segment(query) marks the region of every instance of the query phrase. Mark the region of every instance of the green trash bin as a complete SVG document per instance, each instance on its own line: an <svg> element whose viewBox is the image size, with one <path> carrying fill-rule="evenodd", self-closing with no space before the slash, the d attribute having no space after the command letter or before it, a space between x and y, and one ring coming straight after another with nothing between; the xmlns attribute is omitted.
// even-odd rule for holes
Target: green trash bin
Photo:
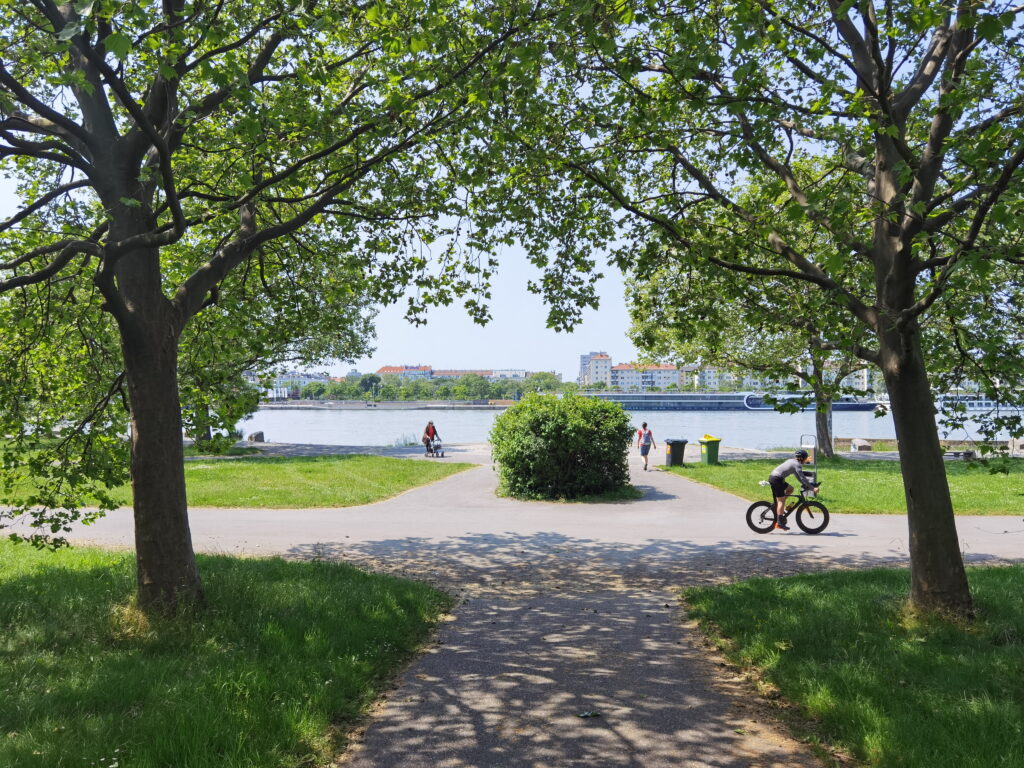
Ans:
<svg viewBox="0 0 1024 768"><path fill-rule="evenodd" d="M706 434L702 439L699 440L701 447L701 461L703 464L714 465L718 464L719 446L722 438L716 438Z"/></svg>
<svg viewBox="0 0 1024 768"><path fill-rule="evenodd" d="M684 452L688 441L684 439L665 439L666 449L665 466L682 466L684 462Z"/></svg>

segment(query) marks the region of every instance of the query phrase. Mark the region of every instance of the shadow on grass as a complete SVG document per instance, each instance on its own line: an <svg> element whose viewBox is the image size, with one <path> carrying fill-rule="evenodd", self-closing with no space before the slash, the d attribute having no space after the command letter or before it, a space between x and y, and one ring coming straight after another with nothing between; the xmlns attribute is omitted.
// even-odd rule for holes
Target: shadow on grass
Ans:
<svg viewBox="0 0 1024 768"><path fill-rule="evenodd" d="M116 758L123 765L274 766L330 758L344 735L334 725L354 720L398 667L418 646L448 599L424 585L363 573L345 565L200 556L209 604L205 610L171 622L148 618L133 607L134 565L131 555L104 554L105 564L75 568L45 563L4 579L0 606L4 663L0 668L4 705L0 710L0 764L22 766L105 765Z"/></svg>
<svg viewBox="0 0 1024 768"><path fill-rule="evenodd" d="M803 760L767 738L759 739L759 713L743 710L750 690L740 681L710 682L705 655L675 620L675 593L679 586L725 584L752 577L906 564L903 555L830 554L808 539L807 547L796 551L782 540L693 542L656 539L632 546L549 532L532 535L476 534L437 540L414 537L355 543L326 542L293 548L289 555L299 558L345 559L373 568L428 579L462 591L467 598L438 653L422 658L368 735L366 758L354 760L353 768L381 765L429 766L448 759L460 765L504 765L513 753L518 764L630 766L715 765L737 768L753 764L741 745L744 734L754 734L759 766L795 766ZM602 713L591 721L575 717L586 710Z"/></svg>
<svg viewBox="0 0 1024 768"><path fill-rule="evenodd" d="M826 733L869 764L947 767L1017 765L1024 754L1024 706L1019 683L1024 669L1024 567L1009 568L971 569L969 573L979 613L978 621L966 627L934 617L915 617L904 610L910 577L906 570L802 576L780 581L756 580L721 589L691 590L687 596L697 616L724 636L735 660L755 667L788 698L821 723Z"/></svg>

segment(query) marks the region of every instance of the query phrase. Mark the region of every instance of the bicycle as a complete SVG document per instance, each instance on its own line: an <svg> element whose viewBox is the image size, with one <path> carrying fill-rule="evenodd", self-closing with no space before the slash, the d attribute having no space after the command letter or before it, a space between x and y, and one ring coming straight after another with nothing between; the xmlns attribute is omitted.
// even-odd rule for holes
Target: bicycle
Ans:
<svg viewBox="0 0 1024 768"><path fill-rule="evenodd" d="M785 515L796 512L795 519L798 527L807 534L817 534L825 530L829 522L829 511L821 502L813 500L814 491L805 492L802 487L798 493L787 495L787 499L795 497L795 501L787 503ZM774 501L756 501L748 509L746 515L747 524L755 533L766 534L775 529L777 520ZM766 486L770 484L766 481L760 481L759 485Z"/></svg>

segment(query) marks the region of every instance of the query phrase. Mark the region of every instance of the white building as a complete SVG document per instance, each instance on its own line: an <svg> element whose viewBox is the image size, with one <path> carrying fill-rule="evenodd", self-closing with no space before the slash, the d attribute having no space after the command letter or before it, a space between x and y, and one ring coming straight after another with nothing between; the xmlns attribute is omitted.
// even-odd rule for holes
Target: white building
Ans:
<svg viewBox="0 0 1024 768"><path fill-rule="evenodd" d="M404 379L429 379L432 375L432 368L428 365L404 366L382 366L376 373L381 376L388 375L397 376Z"/></svg>
<svg viewBox="0 0 1024 768"><path fill-rule="evenodd" d="M490 372L490 376L487 377L490 381L505 380L509 379L519 381L524 380L530 376L532 373L524 369L495 369Z"/></svg>
<svg viewBox="0 0 1024 768"><path fill-rule="evenodd" d="M611 386L620 388L625 391L647 391L655 388L663 390L672 384L678 386L680 381L678 368L674 365L660 365L638 366L630 364L618 364L611 367Z"/></svg>
<svg viewBox="0 0 1024 768"><path fill-rule="evenodd" d="M582 373L579 381L580 385L584 387L591 386L597 383L603 383L607 386L612 386L612 361L609 355L602 353L591 353L588 358L586 371Z"/></svg>
<svg viewBox="0 0 1024 768"><path fill-rule="evenodd" d="M610 384L610 373L611 359L606 352L602 351L592 352L580 356L580 368L577 383L583 386L601 381ZM599 375L606 378L594 378L595 371L591 363L596 359L603 361L607 361L607 371L604 370L605 366L602 362L599 366Z"/></svg>

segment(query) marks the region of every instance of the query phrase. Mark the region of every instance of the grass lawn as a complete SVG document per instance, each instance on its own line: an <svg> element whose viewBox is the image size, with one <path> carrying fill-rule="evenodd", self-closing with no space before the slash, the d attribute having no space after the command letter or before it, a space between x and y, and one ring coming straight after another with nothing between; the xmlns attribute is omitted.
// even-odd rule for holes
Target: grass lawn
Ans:
<svg viewBox="0 0 1024 768"><path fill-rule="evenodd" d="M905 514L906 509L899 462L882 460L860 460L837 458L818 461L819 478L823 481L821 499L832 513ZM976 515L1019 515L1024 508L1024 460L1016 459L1009 462L1010 474L990 474L986 468L963 461L946 462L946 467L954 508L957 514ZM708 484L749 500L768 499L771 491L758 485L780 461L779 459L724 462L720 465L687 464L682 467L665 468L682 476Z"/></svg>
<svg viewBox="0 0 1024 768"><path fill-rule="evenodd" d="M341 564L199 556L209 604L201 614L174 622L149 620L132 606L135 570L133 554L80 549L46 553L0 540L0 765L22 768L164 768L168 766L211 768L306 766L326 764L344 742L346 729L425 639L451 598L424 584L369 574Z"/></svg>
<svg viewBox="0 0 1024 768"><path fill-rule="evenodd" d="M476 465L465 463L455 463L363 455L339 455L314 457L214 459L189 461L184 464L189 506L283 508L341 507L367 504L389 498L412 488L436 481ZM124 487L115 493L125 506L131 503L130 488Z"/></svg>
<svg viewBox="0 0 1024 768"><path fill-rule="evenodd" d="M816 723L809 729L874 767L991 768L1024 765L1024 567L972 568L968 571L980 617L966 628L936 618L916 619L904 609L910 581L907 571L883 570L806 575L775 580L757 579L724 587L690 589L684 593L691 612L737 665L753 670Z"/></svg>

